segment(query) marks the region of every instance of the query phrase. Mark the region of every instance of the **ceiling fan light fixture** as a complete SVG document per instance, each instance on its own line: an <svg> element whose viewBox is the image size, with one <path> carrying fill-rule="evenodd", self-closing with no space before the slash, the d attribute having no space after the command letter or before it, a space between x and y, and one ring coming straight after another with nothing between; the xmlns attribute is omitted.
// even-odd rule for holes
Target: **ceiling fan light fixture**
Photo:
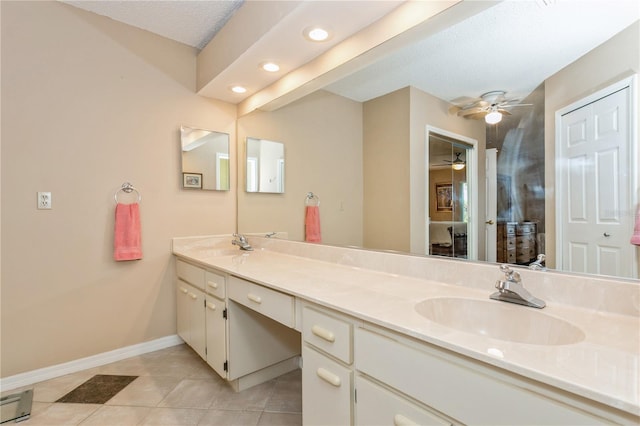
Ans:
<svg viewBox="0 0 640 426"><path fill-rule="evenodd" d="M462 170L466 167L465 166L464 162L457 163L453 162L455 163L452 163L452 169L458 171Z"/></svg>
<svg viewBox="0 0 640 426"><path fill-rule="evenodd" d="M485 122L488 124L495 124L499 123L502 119L502 115L500 112L493 110L485 116Z"/></svg>

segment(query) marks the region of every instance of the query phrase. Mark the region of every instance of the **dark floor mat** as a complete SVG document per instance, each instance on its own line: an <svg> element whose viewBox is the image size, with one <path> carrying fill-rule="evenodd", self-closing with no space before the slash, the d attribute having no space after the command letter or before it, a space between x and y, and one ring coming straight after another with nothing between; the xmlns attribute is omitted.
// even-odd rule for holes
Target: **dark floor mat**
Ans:
<svg viewBox="0 0 640 426"><path fill-rule="evenodd" d="M114 396L139 376L103 375L96 375L62 397L55 402L68 403L103 404Z"/></svg>

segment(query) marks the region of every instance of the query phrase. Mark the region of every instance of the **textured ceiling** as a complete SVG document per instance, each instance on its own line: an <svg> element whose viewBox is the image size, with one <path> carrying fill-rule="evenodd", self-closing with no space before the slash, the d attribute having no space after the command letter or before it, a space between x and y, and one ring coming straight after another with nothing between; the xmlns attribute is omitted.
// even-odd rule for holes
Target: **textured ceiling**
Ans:
<svg viewBox="0 0 640 426"><path fill-rule="evenodd" d="M477 97L488 91L505 90L508 97L525 97L547 78L628 26L640 18L640 2L634 0L506 0L454 26L397 51L372 65L328 86L327 90L360 101L371 99L406 86L413 86L448 101L463 97ZM200 1L72 1L64 2L158 34L201 49L227 21L242 4L242 0ZM374 7L377 1L358 1L359 8ZM254 71L255 64L239 63L235 67ZM304 51L288 49L290 54L306 55ZM551 3L549 7L541 7L542 3ZM286 37L280 37L281 42L286 44ZM334 19L336 25L341 20Z"/></svg>
<svg viewBox="0 0 640 426"><path fill-rule="evenodd" d="M410 85L445 100L451 101L460 97L478 97L483 93L495 90L506 90L508 96L523 98L549 77L639 19L640 15L640 3L636 0L557 0L548 7L540 7L541 1L525 0L504 1L448 29L400 50L367 68L327 87L328 90L359 101L365 101Z"/></svg>
<svg viewBox="0 0 640 426"><path fill-rule="evenodd" d="M207 1L203 0L160 1L138 0L107 0L92 1L82 0L60 0L65 3L140 28L199 49L203 48L241 5L243 0Z"/></svg>

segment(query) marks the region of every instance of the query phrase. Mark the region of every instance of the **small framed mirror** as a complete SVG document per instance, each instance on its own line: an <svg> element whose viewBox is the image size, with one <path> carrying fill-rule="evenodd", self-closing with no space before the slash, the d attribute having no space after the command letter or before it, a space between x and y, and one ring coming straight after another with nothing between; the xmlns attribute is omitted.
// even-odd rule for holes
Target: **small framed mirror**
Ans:
<svg viewBox="0 0 640 426"><path fill-rule="evenodd" d="M181 126L182 187L186 189L193 189L226 191L230 190L230 170L229 153L230 139L228 134L224 133L185 126Z"/></svg>
<svg viewBox="0 0 640 426"><path fill-rule="evenodd" d="M246 192L275 193L284 193L285 181L285 159L284 144L280 142L276 142L262 139L248 137L246 140Z"/></svg>

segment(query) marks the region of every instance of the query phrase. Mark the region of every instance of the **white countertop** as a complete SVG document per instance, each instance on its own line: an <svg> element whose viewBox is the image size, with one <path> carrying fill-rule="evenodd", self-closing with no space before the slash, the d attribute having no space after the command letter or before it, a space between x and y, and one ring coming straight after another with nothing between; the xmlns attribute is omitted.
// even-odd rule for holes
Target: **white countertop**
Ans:
<svg viewBox="0 0 640 426"><path fill-rule="evenodd" d="M621 314L553 302L532 290L533 295L547 300L547 307L542 310L547 315L560 318L580 328L586 334L583 341L573 344L552 346L515 343L459 331L429 321L414 309L418 302L435 297L460 297L484 300L494 291L493 284L498 275L493 271L485 289L477 288L382 272L294 255L257 247L253 252L243 252L232 246L221 249L208 243L206 239L174 239L173 253L178 256L278 290L458 353L622 410L640 416L640 319L638 315ZM495 301L513 309L515 322L519 311L532 308ZM367 252L354 249L323 247L324 252L332 250L352 250L357 255L367 256ZM629 283L629 289L622 283L627 294L637 297L634 283ZM389 262L402 261L405 256L388 254ZM298 251L303 243L293 243ZM465 268L465 263L457 263L457 268ZM473 273L481 267L475 263Z"/></svg>

